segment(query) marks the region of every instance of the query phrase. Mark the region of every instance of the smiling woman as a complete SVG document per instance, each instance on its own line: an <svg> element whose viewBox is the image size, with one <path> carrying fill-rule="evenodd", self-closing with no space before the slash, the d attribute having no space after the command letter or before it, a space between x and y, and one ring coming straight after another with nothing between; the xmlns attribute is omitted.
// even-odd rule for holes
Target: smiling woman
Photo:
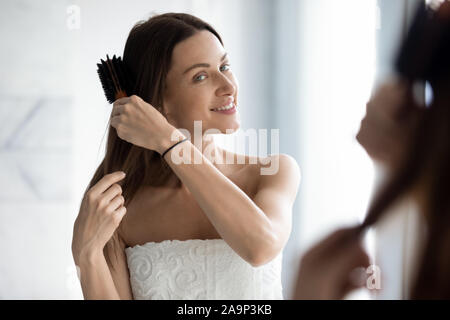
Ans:
<svg viewBox="0 0 450 320"><path fill-rule="evenodd" d="M178 124L180 128L193 129L193 119L201 119L205 123L205 116L212 117L210 109L226 105L229 100L237 101L238 84L231 71L222 69L226 57L221 37L210 25L191 15L185 14L166 13L152 17L148 20L137 23L130 32L124 49L123 62L130 77L133 81L133 88L129 94L138 96L162 114L172 124ZM131 201L138 188L142 185L162 186L171 181L179 187L182 183L157 152L133 145L117 136L116 130L109 130L105 159L100 165L89 186L91 186L107 173L121 169L127 173L127 181L124 181L124 195L126 199L125 206ZM218 80L226 83L226 88L221 87L217 90L226 91L233 90L235 94L219 92L219 97L212 86ZM238 127L239 123L223 123L222 127ZM223 119L219 118L211 126L217 128ZM204 104L204 109L193 107ZM217 80L218 71L223 75ZM205 51L205 47L214 49ZM203 56L208 60L204 63ZM230 78L226 77L225 72Z"/></svg>
<svg viewBox="0 0 450 320"><path fill-rule="evenodd" d="M123 56L123 62L133 83L130 96L116 100L113 106L105 156L86 190L74 228L72 248L75 262L80 268L80 276L84 297L92 299L282 299L281 274L282 251L290 235L292 208L300 182L300 172L296 161L288 155L272 155L258 161L249 156L238 155L216 146L208 130L214 129L216 133L231 133L241 126L237 115L238 83L230 67L229 59L219 35L210 25L191 15L179 13L165 13L136 24L129 34ZM194 164L176 163L173 158L179 153L199 159ZM278 170L272 174L261 176L261 168L273 161L279 163ZM198 120L202 123L200 141L191 142ZM113 172L121 170L126 176ZM244 162L234 160L244 157Z"/></svg>

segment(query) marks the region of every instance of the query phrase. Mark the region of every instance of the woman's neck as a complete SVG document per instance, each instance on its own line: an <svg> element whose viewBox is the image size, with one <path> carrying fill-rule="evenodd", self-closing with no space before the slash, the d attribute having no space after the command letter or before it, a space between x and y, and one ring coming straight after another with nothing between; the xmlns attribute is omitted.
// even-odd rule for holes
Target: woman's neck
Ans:
<svg viewBox="0 0 450 320"><path fill-rule="evenodd" d="M190 140L191 142L197 150L201 150L203 156L207 159L219 170L223 173L224 165L224 160L226 156L226 150L221 149L216 143L214 139L214 135L204 136L200 138L194 139L194 135L190 134ZM178 184L178 180L176 176L172 175L170 179L166 182L166 186L170 188L174 188L180 191L187 189L185 185L181 181L181 185ZM191 163L195 164L194 159L191 159Z"/></svg>
<svg viewBox="0 0 450 320"><path fill-rule="evenodd" d="M216 143L213 135L202 135L202 137L196 137L194 140L194 135L191 134L191 143L199 150L200 150L204 157L210 161L213 165L217 167L217 163L220 159L223 163L224 156L220 153L222 153L222 149L218 147ZM192 163L194 163L194 159L192 159Z"/></svg>

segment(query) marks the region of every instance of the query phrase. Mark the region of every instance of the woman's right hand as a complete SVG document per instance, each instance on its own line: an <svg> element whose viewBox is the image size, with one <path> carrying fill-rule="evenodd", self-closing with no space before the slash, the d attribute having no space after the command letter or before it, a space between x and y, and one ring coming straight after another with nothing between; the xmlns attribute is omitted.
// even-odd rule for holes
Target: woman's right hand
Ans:
<svg viewBox="0 0 450 320"><path fill-rule="evenodd" d="M122 188L116 183L124 178L125 174L120 171L106 175L87 191L82 201L79 213L75 221L74 226L72 244L72 251L75 262L78 266L80 260L94 253L102 253L104 247L116 230L126 212L126 208L123 206L124 202L124 198L122 195Z"/></svg>

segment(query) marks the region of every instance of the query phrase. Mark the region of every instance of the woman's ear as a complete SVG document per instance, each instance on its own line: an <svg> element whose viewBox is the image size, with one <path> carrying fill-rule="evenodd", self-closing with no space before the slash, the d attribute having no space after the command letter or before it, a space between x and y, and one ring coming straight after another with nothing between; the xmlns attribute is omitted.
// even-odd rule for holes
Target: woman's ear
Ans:
<svg viewBox="0 0 450 320"><path fill-rule="evenodd" d="M162 103L161 107L161 111L163 115L167 118L170 113L170 93L166 84L164 84L161 102Z"/></svg>
<svg viewBox="0 0 450 320"><path fill-rule="evenodd" d="M164 99L162 103L161 110L163 115L171 125L175 126L175 122L172 116L172 111L171 113L172 108L170 107L171 105Z"/></svg>

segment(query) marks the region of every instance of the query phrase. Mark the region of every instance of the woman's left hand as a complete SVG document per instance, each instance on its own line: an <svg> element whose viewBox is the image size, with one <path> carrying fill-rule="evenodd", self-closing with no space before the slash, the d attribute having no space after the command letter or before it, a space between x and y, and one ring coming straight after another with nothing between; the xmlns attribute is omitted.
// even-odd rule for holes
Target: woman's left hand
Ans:
<svg viewBox="0 0 450 320"><path fill-rule="evenodd" d="M171 134L175 129L159 111L150 104L146 102L141 98L135 95L118 99L114 103L110 123L116 130L119 137L135 145L159 152L161 154L163 151L163 142L170 138Z"/></svg>
<svg viewBox="0 0 450 320"><path fill-rule="evenodd" d="M349 292L366 284L361 278L355 276L355 271L361 271L357 276L361 276L362 269L364 269L363 275L366 275L365 268L369 267L369 258L364 250L358 237L356 237L357 228L354 227L350 228L339 229L321 241L305 253L301 261L294 295L294 299L301 300L317 299L332 300L344 298Z"/></svg>

